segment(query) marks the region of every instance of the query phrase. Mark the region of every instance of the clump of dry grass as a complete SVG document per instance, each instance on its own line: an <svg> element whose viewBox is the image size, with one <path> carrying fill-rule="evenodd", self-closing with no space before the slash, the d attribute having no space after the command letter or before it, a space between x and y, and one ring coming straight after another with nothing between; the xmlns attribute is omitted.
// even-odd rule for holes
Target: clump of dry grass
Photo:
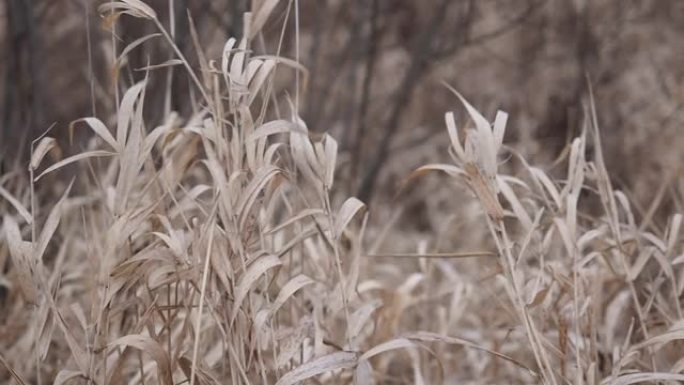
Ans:
<svg viewBox="0 0 684 385"><path fill-rule="evenodd" d="M183 65L196 87L195 114L184 119L172 113L160 127L147 127L143 118L146 79L132 86L122 96L112 126L92 117L76 121L71 128L87 127L95 134L85 151L44 167L43 160L57 145L48 135L35 142L27 184L17 172L2 176L3 218L0 265L9 267L0 278L5 291L0 342L3 380L27 383L294 384L310 379L318 383L479 383L616 384L684 380L684 360L678 350L684 334L681 305L684 253L680 236L682 214L673 215L665 232L652 231L648 222L638 224L625 194L613 189L603 161L595 113L567 153L567 178L553 181L543 169L529 165L503 144L507 114L499 112L492 124L459 95L474 125L459 131L453 113L445 115L453 164L430 164L414 171L407 183L430 170L443 171L472 193L455 204L470 208L476 203L484 239L480 249L462 252L440 250L438 235L417 246L418 253L383 253L382 245L405 236L388 226L370 225L363 202L344 197L334 188L338 144L328 134L314 140L297 114L298 95L283 114L272 104L274 72L282 65L301 71L298 62L274 56L254 56L250 46L278 2L266 1L246 18L243 40L229 39L219 61L207 60L197 44L201 72L196 73L148 6L137 0L106 3L100 10L112 19L123 13L152 21L176 52L177 59L147 68L153 71ZM69 184L55 183L61 198L52 200L44 181L67 165L80 170ZM523 166L524 175L506 175L499 163L503 151ZM448 246L462 242L458 232L445 229ZM598 201L601 213L593 215L583 201Z"/></svg>

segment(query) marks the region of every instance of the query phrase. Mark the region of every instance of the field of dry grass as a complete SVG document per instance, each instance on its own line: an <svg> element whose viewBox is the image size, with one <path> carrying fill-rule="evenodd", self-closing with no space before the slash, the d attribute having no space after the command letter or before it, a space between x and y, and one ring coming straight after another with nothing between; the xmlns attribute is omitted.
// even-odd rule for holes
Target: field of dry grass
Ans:
<svg viewBox="0 0 684 385"><path fill-rule="evenodd" d="M441 87L450 93L454 111L440 111L444 129L437 137L404 156L425 164L402 176L395 189L378 189L372 206L349 193L347 166L354 154L338 149L339 137L308 128L300 113L310 69L297 56L282 56L282 41L299 48L300 36L274 21L275 0L255 1L251 12L244 14L240 37L229 38L217 56L205 51L197 34L191 33L194 57L179 49L170 30L152 7L139 0L106 1L98 8L114 37L119 19L134 18L155 30L122 47L112 43L115 79L143 79L115 93L112 118L81 117L67 127L88 139L67 149L50 128L32 142L29 164L7 170L0 177L0 382L17 384L158 384L162 385L269 384L593 384L684 383L684 244L681 206L663 215L661 202L681 199L682 167L674 164L670 182L654 186L649 207L636 207L630 195L616 187L603 152L601 121L589 80L576 133L549 163L534 164L505 139L508 114L500 110L489 117L446 82ZM173 58L150 57L147 65L132 72L126 58L152 38L170 46ZM172 78L180 73L189 80L187 94L171 96L172 88L148 90L151 73ZM273 52L263 52L263 29L279 29L280 43ZM161 107L162 124L148 124L150 104ZM283 16L299 22L298 1L290 1ZM170 100L184 101L183 113L173 112Z"/></svg>

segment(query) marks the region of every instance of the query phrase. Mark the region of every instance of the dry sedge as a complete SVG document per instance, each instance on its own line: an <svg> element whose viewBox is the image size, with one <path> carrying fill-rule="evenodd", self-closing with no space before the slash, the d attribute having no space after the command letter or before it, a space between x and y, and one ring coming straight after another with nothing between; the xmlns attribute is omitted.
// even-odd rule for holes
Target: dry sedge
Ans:
<svg viewBox="0 0 684 385"><path fill-rule="evenodd" d="M128 45L111 44L110 67L117 74L111 102L117 116L78 117L68 127L70 137L76 129L90 139L64 148L68 141L47 133L35 140L30 160L0 176L0 384L180 384L492 384L607 385L684 382L682 297L684 290L683 213L663 214L660 203L676 190L679 174L658 191L654 208L634 206L629 191L617 191L600 149L599 113L589 98L585 121L554 165L536 165L503 142L509 115L501 111L479 111L452 87L454 112L444 114L443 151L411 149L405 159L423 159L399 177L404 184L378 187L371 203L348 194L355 183L347 140L322 130L362 118L353 116L309 128L303 119L307 95L307 64L288 54L285 47L299 48L300 1L255 0L240 24L243 30L211 50L189 20L191 39L181 48L175 27L159 16L176 12L173 0L168 13L138 0L103 1L99 9L106 23L132 17L152 28L143 36L128 36ZM128 60L154 42L168 45L165 55L153 56L136 72ZM270 53L267 39L278 31L278 50ZM166 94L151 91L161 81ZM183 88L165 84L182 78ZM187 89L187 94L171 95L171 89ZM112 42L120 38L112 24Z"/></svg>
<svg viewBox="0 0 684 385"><path fill-rule="evenodd" d="M478 168L473 163L466 163L464 168L468 177L469 184L482 204L487 214L495 220L498 221L504 217L503 209L496 196L496 193L490 188L491 182L487 181Z"/></svg>

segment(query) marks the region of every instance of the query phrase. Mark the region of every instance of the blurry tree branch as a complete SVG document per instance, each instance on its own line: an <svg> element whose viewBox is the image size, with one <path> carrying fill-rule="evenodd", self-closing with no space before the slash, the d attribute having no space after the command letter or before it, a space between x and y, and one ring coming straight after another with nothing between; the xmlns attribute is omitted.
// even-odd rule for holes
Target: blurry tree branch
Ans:
<svg viewBox="0 0 684 385"><path fill-rule="evenodd" d="M437 61L457 54L463 47L476 44L481 44L498 37L508 32L518 26L535 13L545 0L539 1L530 1L523 12L494 30L471 38L471 32L476 12L476 1L470 0L465 4L465 9L454 24L456 31L444 31L443 27L452 6L459 3L447 0L442 0L435 9L427 25L414 41L410 53L411 60L396 92L396 99L390 109L390 114L382 128L382 133L373 155L366 163L366 171L362 178L356 195L363 201L369 203L378 175L389 154L392 138L401 127L401 123L417 86L422 78L427 74L429 67ZM439 36L447 36L441 40Z"/></svg>
<svg viewBox="0 0 684 385"><path fill-rule="evenodd" d="M358 85L358 76L359 72L356 63L362 62L365 53L362 48L363 32L364 17L363 12L356 12L361 15L354 18L356 27L352 28L349 41L350 43L349 56L352 64L346 74L346 84L352 91L346 106L337 112L342 114L338 120L341 121L344 127L352 128L355 123L358 112L357 104L359 95L357 91ZM349 145L352 134L352 130L346 129L343 139L343 146ZM358 9L362 9L366 8L364 5L368 4L368 0L358 0Z"/></svg>
<svg viewBox="0 0 684 385"><path fill-rule="evenodd" d="M480 44L498 37L505 34L518 27L532 16L534 15L536 11L544 5L549 0L534 0L529 2L528 6L518 15L492 31L485 32L479 35L472 37L468 37L466 44L471 45Z"/></svg>
<svg viewBox="0 0 684 385"><path fill-rule="evenodd" d="M4 98L4 107L2 123L2 143L12 144L25 143L32 137L30 130L36 124L41 124L42 110L39 100L36 69L35 50L36 41L34 16L34 3L29 0L6 0L6 31L7 47ZM3 146L2 151L17 150L21 151L21 147L12 149ZM21 156L15 157L18 161Z"/></svg>
<svg viewBox="0 0 684 385"><path fill-rule="evenodd" d="M323 20L325 20L327 8L328 8L328 0L319 0L314 2L314 24L312 34L312 44L309 53L310 60L309 69L312 82L317 79L319 64L321 43L323 39ZM306 108L307 108L305 115L308 117L313 114L313 112L318 106L316 98L317 94L316 90L312 85L307 94Z"/></svg>
<svg viewBox="0 0 684 385"><path fill-rule="evenodd" d="M359 43L363 22L363 14L352 13L352 19L348 28L350 33L344 45L341 49L334 51L338 54L332 58L332 62L335 63L336 71L333 75L321 76L317 79L312 76L310 80L312 84L318 84L312 88L310 94L310 103L307 108L306 120L312 128L318 127L320 121L324 119L328 121L334 121L341 116L345 116L350 112L347 110L341 110L341 106L338 104L329 105L321 102L326 100L342 79L348 80L346 84L351 88L355 85L349 82L353 75L349 72L355 72L356 69L354 65L349 65L363 53L359 48ZM344 23L345 13L350 11L345 7L340 7L333 19L333 26L329 25L325 28L335 30L334 24ZM367 0L359 0L358 4L363 5ZM328 111L327 108L332 108L332 111ZM322 14L321 18L326 18ZM351 103L345 103L346 106Z"/></svg>
<svg viewBox="0 0 684 385"><path fill-rule="evenodd" d="M382 130L382 133L375 156L371 158L366 172L361 181L357 194L360 200L368 203L372 193L379 172L388 154L392 137L396 132L403 117L407 106L418 82L423 75L430 62L432 53L431 42L440 30L444 22L447 11L452 2L448 0L441 0L428 23L429 27L425 29L413 42L411 50L411 62L401 81L400 85L396 93L397 98L390 110L390 115Z"/></svg>
<svg viewBox="0 0 684 385"><path fill-rule="evenodd" d="M359 162L359 158L362 153L362 139L365 135L367 120L368 109L370 104L370 96L378 48L379 38L379 30L378 26L379 12L379 0L372 0L370 5L369 20L370 27L369 36L367 43L366 57L364 71L364 77L362 85L362 91L359 107L358 119L353 138L354 142L352 147L355 151L352 151L351 172L350 182L353 183L357 180Z"/></svg>

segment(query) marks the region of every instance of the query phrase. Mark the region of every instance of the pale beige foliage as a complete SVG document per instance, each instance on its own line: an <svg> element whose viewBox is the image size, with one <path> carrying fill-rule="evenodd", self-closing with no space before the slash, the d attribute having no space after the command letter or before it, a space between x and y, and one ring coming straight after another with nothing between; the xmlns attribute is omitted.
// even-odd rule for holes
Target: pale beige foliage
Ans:
<svg viewBox="0 0 684 385"><path fill-rule="evenodd" d="M164 36L176 57L145 67L144 79L126 88L112 119L86 117L74 121L69 128L88 127L94 138L83 151L59 160L57 141L47 135L36 142L26 179L17 171L0 177L0 192L3 222L0 240L0 283L10 294L3 306L0 346L0 379L19 383L92 384L156 383L163 384L255 384L492 383L615 384L683 380L684 363L680 350L684 334L681 299L684 286L683 214L673 213L664 232L641 222L626 193L614 189L601 153L597 117L587 121L580 135L568 144L564 175L555 178L547 165L531 165L504 143L508 114L498 111L491 122L454 89L470 120L458 128L456 113L445 114L446 132L453 163L438 163L441 155L430 153L432 162L409 174L402 189L414 188L451 219L439 223L439 234L411 232L396 225L404 219L393 206L367 207L365 202L346 195L338 180L345 178L345 155L333 135L311 133L289 96L272 91L278 71L305 71L301 62L258 50L261 30L280 21L271 13L289 4L275 0L253 1L253 12L245 16L243 38L230 37L217 58L209 57L197 46L201 72L195 72L149 5L139 0L106 1L99 9L107 16L129 14L155 26L159 32L137 39L112 57L117 72L126 66L126 56L154 37ZM145 121L146 100L160 96L145 94L151 71L172 71L173 64L182 64L192 82L191 116L168 115L154 128ZM432 190L421 189L417 179L430 171L441 171L449 177ZM66 168L76 177L68 185L58 180Z"/></svg>

